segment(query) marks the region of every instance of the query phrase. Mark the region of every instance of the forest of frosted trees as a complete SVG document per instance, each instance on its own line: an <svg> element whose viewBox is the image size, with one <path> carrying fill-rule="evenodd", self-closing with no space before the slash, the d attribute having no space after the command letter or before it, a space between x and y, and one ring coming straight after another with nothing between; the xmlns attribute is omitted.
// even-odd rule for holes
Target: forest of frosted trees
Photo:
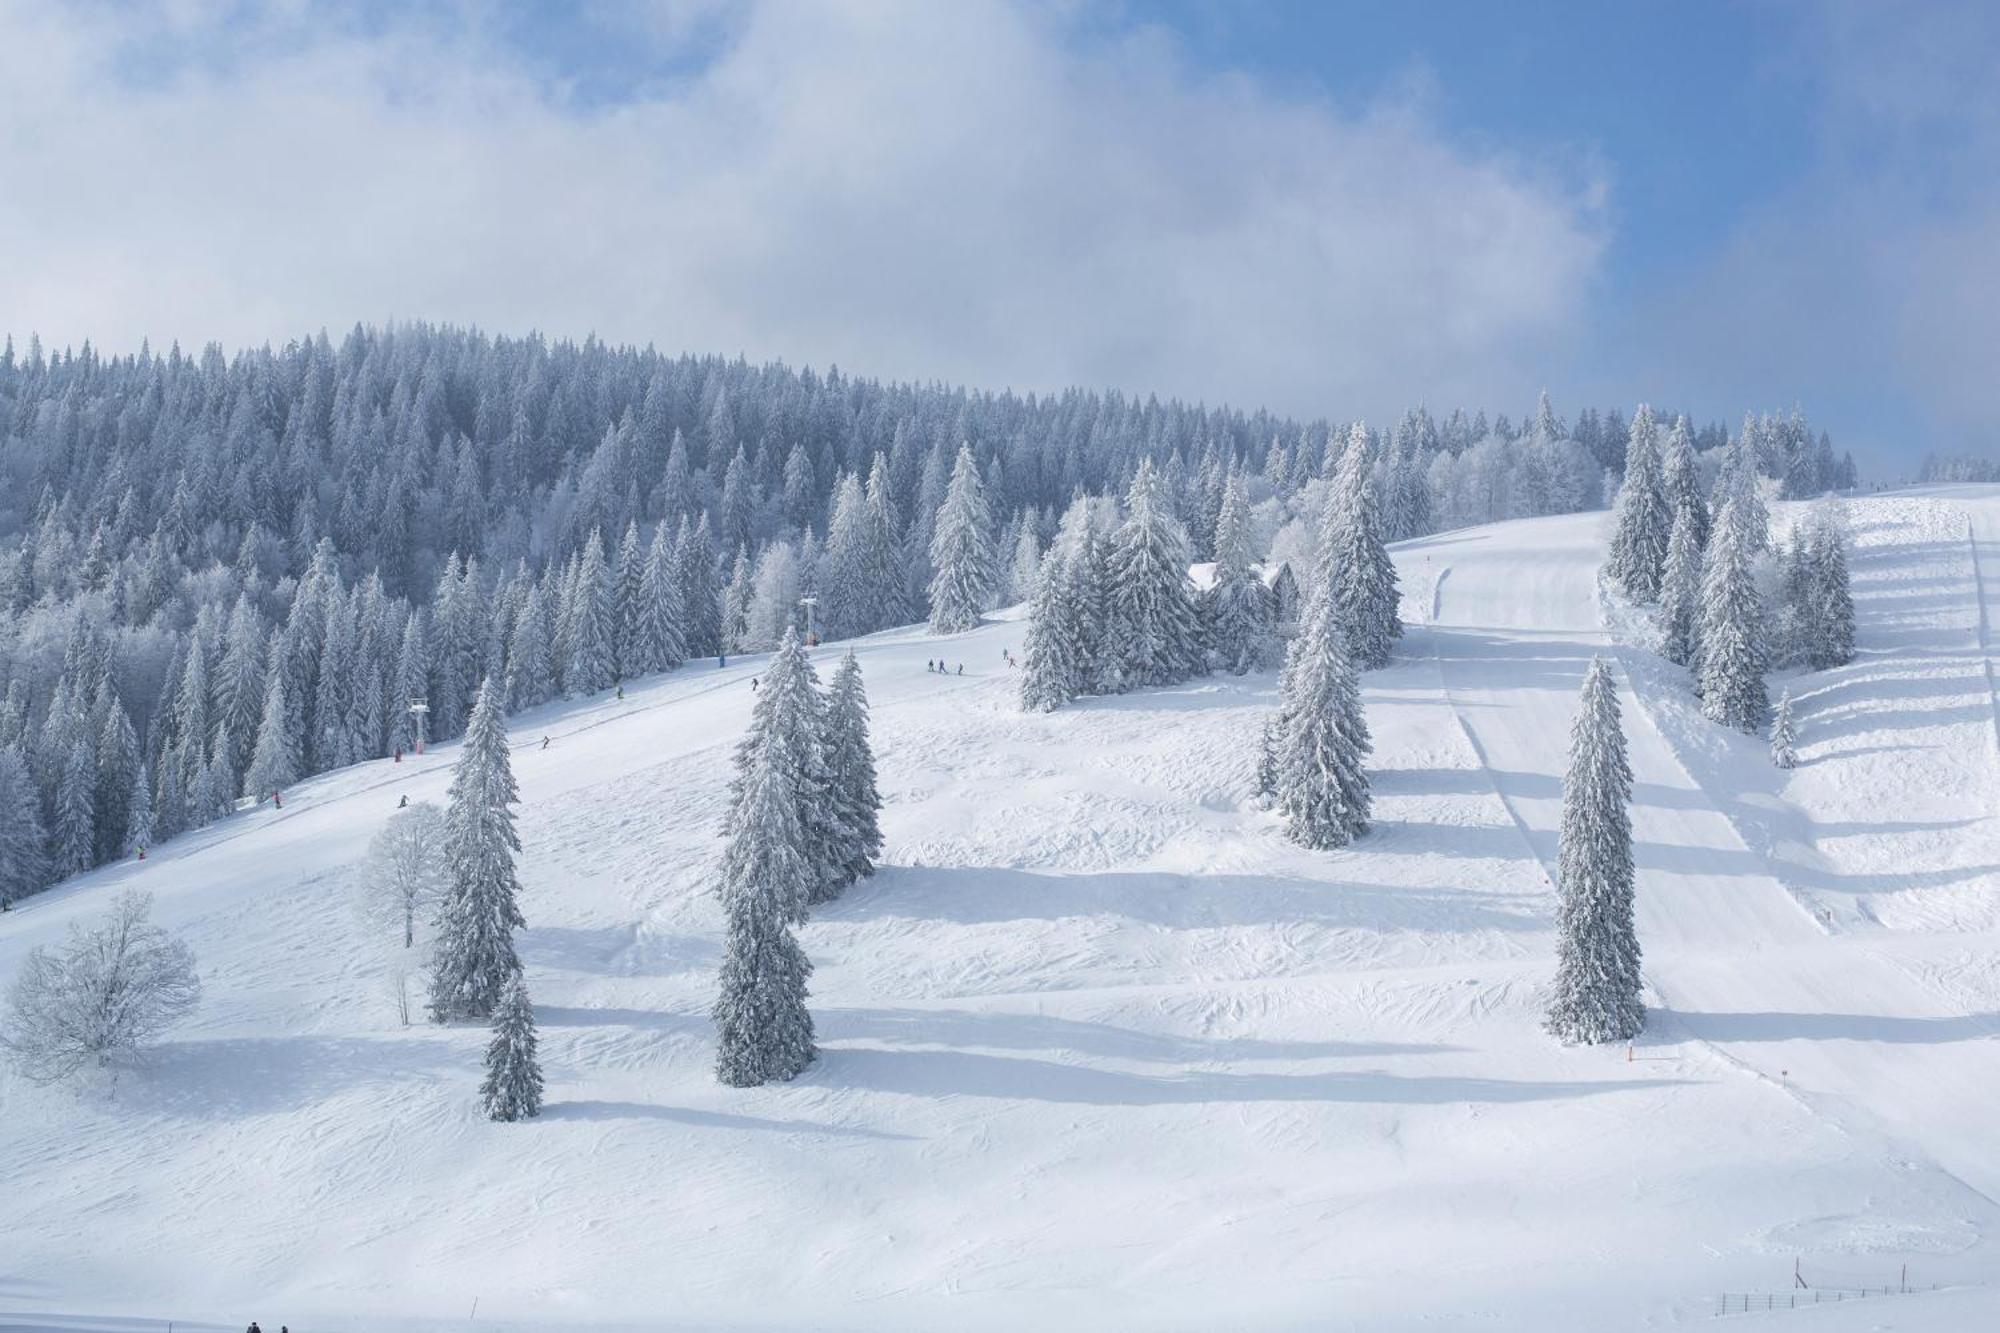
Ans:
<svg viewBox="0 0 2000 1333"><path fill-rule="evenodd" d="M1140 475L1151 537L1178 532L1192 561L1218 560L1231 670L1270 665L1277 653L1245 616L1249 556L1316 525L1320 497L1352 433L1347 425L1073 390L1043 397L872 381L787 367L429 326L401 326L242 352L102 354L5 345L0 376L0 901L197 826L314 773L462 733L483 679L510 712L720 652L775 648L810 598L823 639L928 619L947 632L985 608L1033 596L1044 555L1079 496L1108 558L1156 561L1179 550L1114 546ZM1629 428L1616 411L1560 419L1545 398L1518 426L1505 415L1413 409L1390 431L1362 434L1386 540L1495 518L1599 507L1623 468ZM1801 495L1851 480L1851 467L1795 415L1759 423L1759 469ZM1691 438L1702 465L1720 457L1728 433L1710 426ZM1165 659L1125 662L1130 679L1164 679L1181 667ZM1180 616L1165 605L1125 608L1126 616Z"/></svg>

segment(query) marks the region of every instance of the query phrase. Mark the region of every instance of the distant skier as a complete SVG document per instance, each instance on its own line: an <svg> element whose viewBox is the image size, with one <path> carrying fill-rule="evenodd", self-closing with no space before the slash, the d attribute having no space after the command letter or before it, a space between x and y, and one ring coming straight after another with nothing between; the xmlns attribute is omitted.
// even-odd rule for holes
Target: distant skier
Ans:
<svg viewBox="0 0 2000 1333"><path fill-rule="evenodd" d="M963 662L957 664L957 668L956 675L963 677Z"/></svg>
<svg viewBox="0 0 2000 1333"><path fill-rule="evenodd" d="M546 735L542 738L540 749L546 751L549 747L551 743L551 738Z"/></svg>
<svg viewBox="0 0 2000 1333"><path fill-rule="evenodd" d="M621 701L624 697L622 682L618 684L616 689L615 698Z"/></svg>
<svg viewBox="0 0 2000 1333"><path fill-rule="evenodd" d="M263 1333L258 1323L253 1320L246 1331L246 1333Z"/></svg>
<svg viewBox="0 0 2000 1333"><path fill-rule="evenodd" d="M754 676L750 679L750 686L753 692L756 692L758 688L758 678Z"/></svg>
<svg viewBox="0 0 2000 1333"><path fill-rule="evenodd" d="M718 654L717 661L718 669L726 668L727 663L726 655Z"/></svg>
<svg viewBox="0 0 2000 1333"><path fill-rule="evenodd" d="M394 762L400 764L403 754L403 749L399 746L395 748L393 756Z"/></svg>
<svg viewBox="0 0 2000 1333"><path fill-rule="evenodd" d="M406 794L402 794L399 799L398 809L407 808L409 802Z"/></svg>
<svg viewBox="0 0 2000 1333"><path fill-rule="evenodd" d="M282 792L274 790L272 797L275 809L282 809Z"/></svg>

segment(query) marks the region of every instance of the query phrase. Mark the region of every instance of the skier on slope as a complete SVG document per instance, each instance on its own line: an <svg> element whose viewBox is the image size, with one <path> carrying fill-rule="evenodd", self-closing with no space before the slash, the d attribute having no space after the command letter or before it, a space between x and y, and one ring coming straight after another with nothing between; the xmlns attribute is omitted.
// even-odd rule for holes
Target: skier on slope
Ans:
<svg viewBox="0 0 2000 1333"><path fill-rule="evenodd" d="M546 751L549 747L552 739L546 735L542 739L540 749Z"/></svg>

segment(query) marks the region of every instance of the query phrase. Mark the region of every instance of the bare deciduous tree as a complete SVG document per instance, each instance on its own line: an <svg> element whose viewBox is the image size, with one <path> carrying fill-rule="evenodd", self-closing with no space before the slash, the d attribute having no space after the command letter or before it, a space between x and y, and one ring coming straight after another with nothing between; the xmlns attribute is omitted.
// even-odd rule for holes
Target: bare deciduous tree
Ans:
<svg viewBox="0 0 2000 1333"><path fill-rule="evenodd" d="M131 1055L193 1009L201 991L188 944L149 923L151 895L130 890L115 901L110 913L93 927L75 925L61 950L31 949L8 995L7 1020L0 1041L18 1070L33 1082L57 1082L91 1066L109 1066L118 1056Z"/></svg>
<svg viewBox="0 0 2000 1333"><path fill-rule="evenodd" d="M367 920L399 930L405 950L415 948L445 885L443 853L443 811L432 802L417 802L396 812L370 843L364 870L363 911Z"/></svg>

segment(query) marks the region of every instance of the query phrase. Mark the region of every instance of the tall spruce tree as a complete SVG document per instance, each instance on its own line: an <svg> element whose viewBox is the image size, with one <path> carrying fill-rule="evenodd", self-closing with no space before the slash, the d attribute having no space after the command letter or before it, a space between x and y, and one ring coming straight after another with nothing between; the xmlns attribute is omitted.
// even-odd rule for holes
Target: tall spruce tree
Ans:
<svg viewBox="0 0 2000 1333"><path fill-rule="evenodd" d="M1021 697L1023 710L1044 712L1053 710L1093 688L1088 649L1089 633L1075 598L1070 563L1059 550L1053 548L1042 561L1031 603L1022 657Z"/></svg>
<svg viewBox="0 0 2000 1333"><path fill-rule="evenodd" d="M1278 712L1264 735L1260 777L1285 819L1287 836L1303 846L1326 850L1345 846L1369 827L1371 796L1364 763L1372 745L1360 696L1356 667L1348 651L1331 580L1322 580L1311 596L1301 631L1291 642L1280 679Z"/></svg>
<svg viewBox="0 0 2000 1333"><path fill-rule="evenodd" d="M48 880L47 851L39 798L26 762L17 744L0 748L0 910L41 889Z"/></svg>
<svg viewBox="0 0 2000 1333"><path fill-rule="evenodd" d="M448 882L439 911L429 990L429 1009L435 1022L489 1018L522 971L512 933L525 924L517 903L519 888L514 859L520 848L511 807L518 801L497 690L490 680L481 684L447 796L444 848Z"/></svg>
<svg viewBox="0 0 2000 1333"><path fill-rule="evenodd" d="M673 543L662 524L654 534L641 578L641 632L646 656L656 669L670 669L680 666L689 655L686 633L686 618L681 584L675 576Z"/></svg>
<svg viewBox="0 0 2000 1333"><path fill-rule="evenodd" d="M883 844L879 815L882 803L869 733L868 705L858 661L851 649L843 656L830 681L825 707L825 764L832 821L839 834L836 864L839 882L844 885L872 874Z"/></svg>
<svg viewBox="0 0 2000 1333"><path fill-rule="evenodd" d="M265 696L255 747L243 781L243 795L260 802L300 779L299 749L292 712L288 704L286 672L274 669L267 673Z"/></svg>
<svg viewBox="0 0 2000 1333"><path fill-rule="evenodd" d="M1251 543L1249 504L1241 473L1232 471L1224 483L1214 534L1215 577L1205 601L1208 648L1216 665L1236 675L1269 668L1277 654L1272 598L1257 569Z"/></svg>
<svg viewBox="0 0 2000 1333"><path fill-rule="evenodd" d="M611 687L617 680L616 644L617 628L611 578L600 533L593 529L585 545L570 592L570 602L565 615L567 637L563 679L566 692L574 697L595 694Z"/></svg>
<svg viewBox="0 0 2000 1333"><path fill-rule="evenodd" d="M831 781L827 763L827 702L820 692L818 676L796 627L788 626L763 676L752 713L756 731L779 731L789 737L784 754L793 767L788 770L800 819L812 882L808 892L808 903L821 903L837 897L847 882L842 875L843 849L850 842L850 832L841 823L839 810L830 793Z"/></svg>
<svg viewBox="0 0 2000 1333"><path fill-rule="evenodd" d="M542 1107L544 1081L538 1057L538 1044L532 1006L523 976L516 975L508 986L492 1020L492 1034L485 1056L486 1074L479 1091L487 1118L497 1122L513 1122L538 1116Z"/></svg>
<svg viewBox="0 0 2000 1333"><path fill-rule="evenodd" d="M1731 499L1721 511L1706 556L1703 581L1697 680L1704 713L1713 720L1752 734L1762 731L1770 708L1764 676L1768 662L1763 604L1752 565L1751 551L1753 536L1738 499Z"/></svg>
<svg viewBox="0 0 2000 1333"><path fill-rule="evenodd" d="M1701 551L1697 543L1695 522L1689 511L1681 510L1675 513L1659 595L1660 605L1655 620L1662 637L1662 655L1677 665L1687 666L1695 661L1701 608Z"/></svg>
<svg viewBox="0 0 2000 1333"><path fill-rule="evenodd" d="M943 502L937 511L929 548L933 574L929 585L931 633L958 634L976 626L994 588L996 568L992 520L979 470L969 445L961 446Z"/></svg>
<svg viewBox="0 0 2000 1333"><path fill-rule="evenodd" d="M812 1019L806 1007L807 982L812 970L791 929L804 919L809 898L819 877L798 802L794 776L806 759L795 751L803 740L787 728L756 722L737 755L736 797L728 823L720 886L725 920L725 954L713 1016L718 1031L717 1078L723 1085L745 1087L792 1079L816 1057Z"/></svg>
<svg viewBox="0 0 2000 1333"><path fill-rule="evenodd" d="M1645 1017L1641 999L1641 954L1634 921L1634 868L1629 807L1632 783L1615 686L1603 658L1594 658L1584 678L1579 712L1572 728L1570 762L1564 785L1558 868L1558 969L1544 1026L1562 1042L1591 1044L1632 1039L1643 1029Z"/></svg>
<svg viewBox="0 0 2000 1333"><path fill-rule="evenodd" d="M1201 622L1189 573L1190 553L1186 531L1175 516L1169 492L1149 459L1140 462L1127 496L1126 519L1112 539L1105 563L1105 641L1119 688L1130 689L1175 683L1197 672L1203 665Z"/></svg>
<svg viewBox="0 0 2000 1333"><path fill-rule="evenodd" d="M1317 580L1331 588L1333 614L1356 669L1367 670L1385 666L1403 632L1398 605L1400 596L1396 571L1382 540L1377 501L1369 466L1369 436L1364 423L1353 424L1329 491L1321 529Z"/></svg>
<svg viewBox="0 0 2000 1333"><path fill-rule="evenodd" d="M1851 595L1847 551L1847 527L1843 503L1829 496L1814 505L1807 523L1804 588L1805 660L1813 670L1824 670L1853 661L1856 635L1855 608Z"/></svg>
<svg viewBox="0 0 2000 1333"><path fill-rule="evenodd" d="M1697 552L1706 548L1710 530L1710 516L1706 502L1701 492L1693 439L1686 416L1678 416L1669 435L1664 457L1663 483L1667 504L1675 522L1685 521L1690 524L1691 536Z"/></svg>
<svg viewBox="0 0 2000 1333"><path fill-rule="evenodd" d="M1619 493L1616 526L1611 544L1607 571L1612 579L1634 599L1648 603L1657 600L1673 517L1663 479L1657 428L1650 406L1641 404L1635 413L1628 438L1624 481Z"/></svg>

